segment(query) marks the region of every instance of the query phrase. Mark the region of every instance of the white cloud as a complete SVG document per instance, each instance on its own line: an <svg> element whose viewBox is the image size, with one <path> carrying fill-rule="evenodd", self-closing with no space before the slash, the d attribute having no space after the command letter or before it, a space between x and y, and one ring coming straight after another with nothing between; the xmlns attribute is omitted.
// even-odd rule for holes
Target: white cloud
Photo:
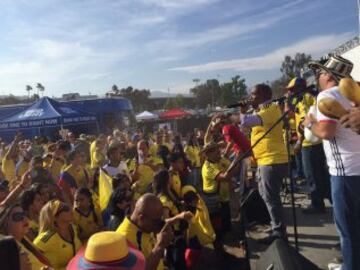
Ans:
<svg viewBox="0 0 360 270"><path fill-rule="evenodd" d="M148 5L153 5L162 8L169 8L173 9L184 8L193 8L197 6L208 5L216 2L220 0L138 0L141 2Z"/></svg>
<svg viewBox="0 0 360 270"><path fill-rule="evenodd" d="M210 62L198 65L186 66L172 68L168 70L179 71L185 71L191 73L197 73L222 70L232 70L236 71L253 70L267 70L277 68L279 68L282 61L285 55L293 55L298 52L302 52L318 56L327 52L333 49L338 45L347 40L354 34L351 33L346 33L339 35L334 34L311 37L288 46L277 49L269 53L256 57L235 59L222 61Z"/></svg>
<svg viewBox="0 0 360 270"><path fill-rule="evenodd" d="M169 32L165 32L157 39L149 42L145 47L150 53L159 53L161 59L180 59L191 53L193 49L202 47L210 44L214 44L232 39L242 40L251 38L261 30L268 29L287 18L295 16L313 9L318 3L318 1L309 2L305 2L305 0L295 0L293 1L284 3L284 4L266 9L259 13L239 20L235 23L228 23L196 32L186 33L177 33L172 27Z"/></svg>

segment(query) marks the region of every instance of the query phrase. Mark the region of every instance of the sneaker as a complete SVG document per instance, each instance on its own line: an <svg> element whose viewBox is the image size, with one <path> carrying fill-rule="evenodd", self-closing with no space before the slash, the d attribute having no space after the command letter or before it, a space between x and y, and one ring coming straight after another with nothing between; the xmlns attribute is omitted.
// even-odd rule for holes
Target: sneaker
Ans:
<svg viewBox="0 0 360 270"><path fill-rule="evenodd" d="M341 270L341 264L331 263L329 263L328 266L328 270Z"/></svg>

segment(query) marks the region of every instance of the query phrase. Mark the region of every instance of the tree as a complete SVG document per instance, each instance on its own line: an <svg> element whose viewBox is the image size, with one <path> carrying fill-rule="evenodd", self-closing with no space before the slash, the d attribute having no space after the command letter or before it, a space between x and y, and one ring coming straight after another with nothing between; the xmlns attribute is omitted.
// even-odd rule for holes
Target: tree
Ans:
<svg viewBox="0 0 360 270"><path fill-rule="evenodd" d="M273 98L278 98L284 95L285 93L285 89L289 81L288 77L282 76L281 77L271 82L270 87L271 85L273 96Z"/></svg>
<svg viewBox="0 0 360 270"><path fill-rule="evenodd" d="M193 81L195 84L197 86L201 80L198 78L194 78Z"/></svg>
<svg viewBox="0 0 360 270"><path fill-rule="evenodd" d="M33 89L30 85L26 85L26 90L28 93L28 98L30 98L30 93Z"/></svg>
<svg viewBox="0 0 360 270"><path fill-rule="evenodd" d="M291 56L286 55L283 62L282 62L280 70L285 77L289 79L296 77L300 77L301 75L301 71L312 59L311 55L308 55L304 53L296 53L293 59Z"/></svg>
<svg viewBox="0 0 360 270"><path fill-rule="evenodd" d="M45 87L40 83L38 83L36 84L37 92L37 96L40 97L40 92L42 92L42 96L44 91L45 91Z"/></svg>
<svg viewBox="0 0 360 270"><path fill-rule="evenodd" d="M119 94L120 92L120 91L117 85L114 84L111 89L114 94Z"/></svg>
<svg viewBox="0 0 360 270"><path fill-rule="evenodd" d="M225 105L238 101L245 98L248 94L247 91L247 87L245 83L245 79L240 79L242 78L238 75L234 77L232 77L230 82L227 82L221 85L220 102L220 104L224 106Z"/></svg>
<svg viewBox="0 0 360 270"><path fill-rule="evenodd" d="M284 59L281 65L280 72L281 70L282 75L281 77L271 82L271 87L273 91L273 97L276 98L280 97L285 94L285 89L288 83L292 78L297 77L301 77L301 72L307 65L312 59L311 55L303 53L296 53L293 58L287 55Z"/></svg>
<svg viewBox="0 0 360 270"><path fill-rule="evenodd" d="M200 108L212 107L218 105L223 106L237 101L244 98L248 95L247 92L247 87L244 79L237 75L228 82L226 82L220 85L219 81L216 79L209 79L204 83L196 86L189 91L194 95L195 99L196 106Z"/></svg>
<svg viewBox="0 0 360 270"><path fill-rule="evenodd" d="M164 109L180 108L185 106L185 100L183 95L179 94L175 96L177 97L171 98L171 97L167 99L165 105L164 104Z"/></svg>
<svg viewBox="0 0 360 270"><path fill-rule="evenodd" d="M120 89L117 93L113 93L116 95L121 96L130 100L132 103L135 112L145 110L149 107L150 103L149 105L150 90L142 89L144 90L134 89L133 87L129 86L125 88Z"/></svg>
<svg viewBox="0 0 360 270"><path fill-rule="evenodd" d="M191 89L190 90L190 94L191 92L194 96L197 107L201 108L205 108L210 105L215 106L218 100L216 97L219 97L220 95L221 90L219 82L217 79L210 79L205 82L206 83L200 84Z"/></svg>

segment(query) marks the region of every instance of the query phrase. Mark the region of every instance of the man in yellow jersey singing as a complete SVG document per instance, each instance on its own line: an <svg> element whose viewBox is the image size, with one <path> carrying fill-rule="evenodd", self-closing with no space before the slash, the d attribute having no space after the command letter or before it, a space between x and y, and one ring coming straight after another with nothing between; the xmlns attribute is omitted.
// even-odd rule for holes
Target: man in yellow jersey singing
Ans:
<svg viewBox="0 0 360 270"><path fill-rule="evenodd" d="M286 239L286 226L283 217L283 208L280 196L280 191L283 179L287 176L287 167L288 159L285 142L283 136L283 124L281 122L254 147L253 152L258 164L259 191L267 207L271 218L272 232L269 236L261 240L262 243L269 244L276 239L281 238ZM241 125L251 129L251 145L253 146L281 116L282 112L278 104L272 103L272 90L267 84L259 84L254 86L251 94L252 106L255 110L253 114L246 114L246 108L241 106Z"/></svg>

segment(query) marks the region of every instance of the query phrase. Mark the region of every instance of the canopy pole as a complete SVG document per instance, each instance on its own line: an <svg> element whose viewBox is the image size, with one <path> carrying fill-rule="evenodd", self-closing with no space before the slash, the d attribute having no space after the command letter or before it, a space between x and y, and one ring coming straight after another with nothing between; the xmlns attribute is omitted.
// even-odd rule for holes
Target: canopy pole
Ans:
<svg viewBox="0 0 360 270"><path fill-rule="evenodd" d="M98 121L96 121L97 132L99 135L100 132L99 125Z"/></svg>

